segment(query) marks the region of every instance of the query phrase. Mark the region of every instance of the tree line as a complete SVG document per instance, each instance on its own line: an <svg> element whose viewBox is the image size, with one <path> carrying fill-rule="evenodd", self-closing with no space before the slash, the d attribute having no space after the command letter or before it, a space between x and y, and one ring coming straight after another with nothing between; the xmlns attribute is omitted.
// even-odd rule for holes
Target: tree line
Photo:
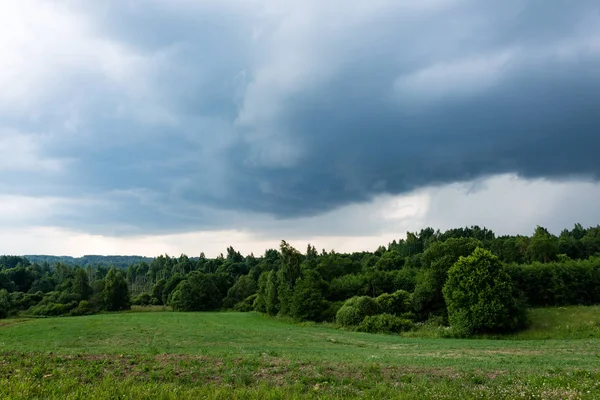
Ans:
<svg viewBox="0 0 600 400"><path fill-rule="evenodd" d="M600 303L600 226L585 228L578 223L571 229L565 229L557 236L538 226L531 236L496 236L491 230L476 226L440 232L428 227L373 251L344 254L323 250L319 252L310 244L303 253L282 240L279 249L268 249L262 256L242 255L232 247L217 258L160 255L149 262L140 261L123 268L88 265L84 268L63 263L33 262L24 257L0 256L0 316L18 313L34 315L78 315L96 312L127 309L132 305L166 305L180 311L196 311L230 309L291 317L297 320L330 321L349 328L372 332L395 332L412 328L415 323L426 322L452 325L463 335L480 332L504 332L518 329L526 324L526 307Z"/></svg>

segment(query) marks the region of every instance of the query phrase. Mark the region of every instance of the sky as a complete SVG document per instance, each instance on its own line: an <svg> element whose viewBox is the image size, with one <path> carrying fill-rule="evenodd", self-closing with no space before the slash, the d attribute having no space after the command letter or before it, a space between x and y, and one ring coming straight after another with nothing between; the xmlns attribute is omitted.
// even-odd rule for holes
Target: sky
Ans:
<svg viewBox="0 0 600 400"><path fill-rule="evenodd" d="M343 251L372 250L427 226L442 230L471 225L487 226L498 234L531 234L538 224L556 233L578 222L588 227L600 224L600 3L596 1L528 0L318 1L256 0L205 2L193 0L5 0L0 5L0 253L74 255L94 254L179 255L218 255L231 245L244 253L261 254L284 239L303 250L308 242L320 249Z"/></svg>

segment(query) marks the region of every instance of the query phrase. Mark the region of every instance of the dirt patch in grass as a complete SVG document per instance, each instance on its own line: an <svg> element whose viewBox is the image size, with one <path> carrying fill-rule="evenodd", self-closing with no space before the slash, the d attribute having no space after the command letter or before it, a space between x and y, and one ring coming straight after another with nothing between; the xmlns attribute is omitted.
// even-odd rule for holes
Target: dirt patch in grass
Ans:
<svg viewBox="0 0 600 400"><path fill-rule="evenodd" d="M543 351L530 349L510 348L505 348L503 349L495 349L483 350L475 351L474 353L486 354L501 355L533 355L540 356L548 353Z"/></svg>
<svg viewBox="0 0 600 400"><path fill-rule="evenodd" d="M311 384L327 381L346 382L360 382L376 380L383 380L391 382L402 382L416 376L438 379L449 378L454 379L462 375L452 368L424 368L409 366L395 366L375 363L361 364L350 364L295 362L279 357L263 356L252 358L223 359L202 355L166 354L154 355L92 354L60 355L49 353L44 354L0 353L0 378L7 377L21 378L32 375L41 379L73 377L88 383L96 379L131 379L145 381L203 383L235 383L249 385L264 383L276 386L300 382Z"/></svg>
<svg viewBox="0 0 600 400"><path fill-rule="evenodd" d="M0 328L5 327L21 324L27 321L28 320L20 319L3 319L5 320L0 320Z"/></svg>

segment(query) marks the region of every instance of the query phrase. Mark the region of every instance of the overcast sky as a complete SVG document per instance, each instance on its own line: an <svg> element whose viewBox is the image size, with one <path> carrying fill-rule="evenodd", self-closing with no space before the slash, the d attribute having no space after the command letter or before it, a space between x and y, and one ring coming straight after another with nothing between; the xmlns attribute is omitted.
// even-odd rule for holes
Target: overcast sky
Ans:
<svg viewBox="0 0 600 400"><path fill-rule="evenodd" d="M309 241L317 247L345 251L372 249L426 226L443 229L478 224L502 234L529 234L540 224L556 233L578 221L587 226L600 224L600 2L589 0L422 0L320 1L254 0L226 1L168 0L8 0L0 2L0 254L161 254L217 255L229 245L256 255L286 239L302 250Z"/></svg>

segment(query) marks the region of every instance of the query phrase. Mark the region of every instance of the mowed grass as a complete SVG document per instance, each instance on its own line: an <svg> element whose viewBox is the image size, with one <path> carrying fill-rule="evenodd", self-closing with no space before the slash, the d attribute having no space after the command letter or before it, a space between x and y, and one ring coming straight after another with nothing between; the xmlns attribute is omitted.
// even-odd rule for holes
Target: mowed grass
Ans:
<svg viewBox="0 0 600 400"><path fill-rule="evenodd" d="M299 397L362 398L480 398L485 399L510 398L585 399L600 398L600 348L598 306L562 309L534 310L532 329L505 339L468 339L415 338L347 332L316 324L291 324L254 313L207 313L137 312L61 318L0 320L0 398L295 398ZM563 315L565 323L545 325Z"/></svg>

